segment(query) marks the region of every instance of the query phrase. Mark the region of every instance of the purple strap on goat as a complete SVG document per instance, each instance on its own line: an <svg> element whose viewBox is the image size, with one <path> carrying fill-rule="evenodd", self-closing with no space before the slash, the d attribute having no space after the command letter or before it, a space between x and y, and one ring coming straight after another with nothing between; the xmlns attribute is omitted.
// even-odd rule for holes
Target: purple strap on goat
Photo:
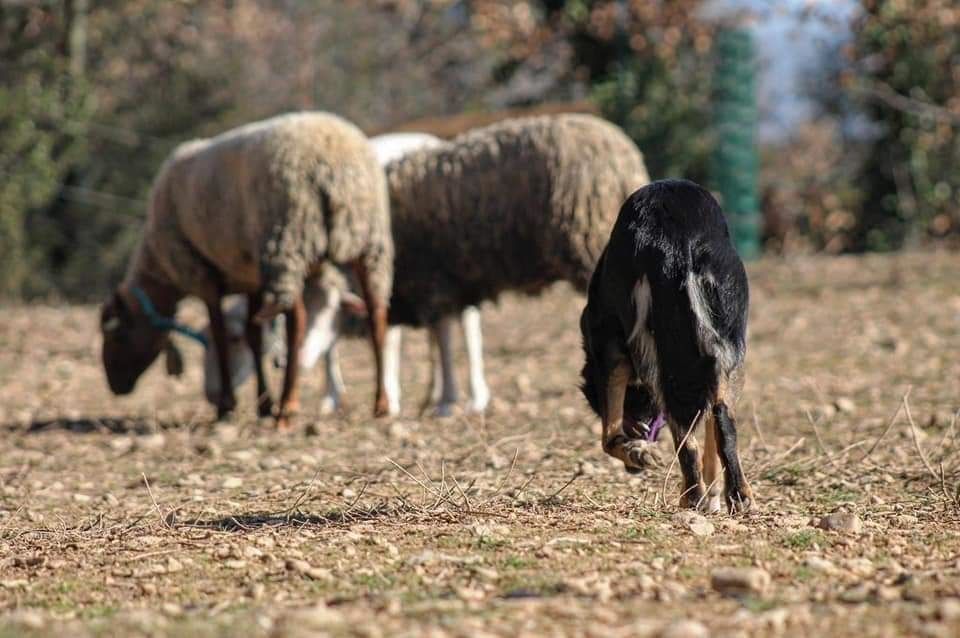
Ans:
<svg viewBox="0 0 960 638"><path fill-rule="evenodd" d="M656 442L659 432L665 424L665 419L663 413L659 413L655 420L650 423L646 439L649 442Z"/></svg>

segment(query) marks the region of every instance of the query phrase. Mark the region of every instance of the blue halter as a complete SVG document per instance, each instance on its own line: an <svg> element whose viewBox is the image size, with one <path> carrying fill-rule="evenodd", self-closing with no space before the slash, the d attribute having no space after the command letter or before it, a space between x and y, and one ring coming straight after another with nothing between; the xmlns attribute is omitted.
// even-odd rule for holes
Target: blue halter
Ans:
<svg viewBox="0 0 960 638"><path fill-rule="evenodd" d="M150 323L153 328L160 330L174 331L196 341L205 348L209 347L209 343L207 337L203 334L183 324L179 323L173 318L163 316L159 314L146 292L141 288L137 286L132 286L131 291L137 300Z"/></svg>

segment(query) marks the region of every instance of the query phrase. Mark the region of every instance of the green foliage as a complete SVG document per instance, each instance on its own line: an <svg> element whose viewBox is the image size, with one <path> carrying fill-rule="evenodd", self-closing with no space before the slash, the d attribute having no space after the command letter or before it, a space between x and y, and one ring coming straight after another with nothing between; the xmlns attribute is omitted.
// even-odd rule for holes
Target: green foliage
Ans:
<svg viewBox="0 0 960 638"><path fill-rule="evenodd" d="M594 96L604 116L621 126L644 152L644 158L652 178L683 177L704 183L714 140L709 133L709 71L694 53L681 54L680 66L668 66L665 61L654 58L635 58L618 64L608 80L599 82L594 88Z"/></svg>
<svg viewBox="0 0 960 638"><path fill-rule="evenodd" d="M960 7L951 0L869 0L864 3L864 14L859 24L853 53L855 66L850 88L865 98L867 111L880 130L860 176L866 197L856 228L857 248L888 250L921 238L960 233L960 155L960 76L957 71L960 57L960 37L956 28L960 21Z"/></svg>
<svg viewBox="0 0 960 638"><path fill-rule="evenodd" d="M63 60L48 54L45 49L31 48L12 59L8 58L11 82L0 84L0 297L12 297L43 289L43 276L37 272L43 257L28 233L29 223L58 192L61 182L75 163L84 157L86 149L84 139L85 119L90 111L88 93L84 84L66 74Z"/></svg>

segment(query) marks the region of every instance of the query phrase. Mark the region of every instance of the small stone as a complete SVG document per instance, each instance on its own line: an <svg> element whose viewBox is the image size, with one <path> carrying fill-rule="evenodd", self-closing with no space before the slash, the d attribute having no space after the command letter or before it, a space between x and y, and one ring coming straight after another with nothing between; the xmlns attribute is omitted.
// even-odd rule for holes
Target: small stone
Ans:
<svg viewBox="0 0 960 638"><path fill-rule="evenodd" d="M312 566L304 560L294 559L287 559L285 563L286 569L304 576L313 580L326 581L332 580L332 574L329 570Z"/></svg>
<svg viewBox="0 0 960 638"><path fill-rule="evenodd" d="M115 507L119 505L119 500L116 496L111 493L108 493L103 495L102 499L107 505L111 507Z"/></svg>
<svg viewBox="0 0 960 638"><path fill-rule="evenodd" d="M768 572L759 568L722 568L714 571L711 575L711 585L715 590L724 595L763 595L771 584L771 578Z"/></svg>
<svg viewBox="0 0 960 638"><path fill-rule="evenodd" d="M863 527L862 521L856 514L843 512L838 512L824 516L820 519L816 526L822 529L842 532L847 533L858 534L862 533Z"/></svg>
<svg viewBox="0 0 960 638"><path fill-rule="evenodd" d="M695 536L711 536L714 532L714 526L707 518L697 512L687 511L682 511L673 516L673 520L676 525L688 528Z"/></svg>
<svg viewBox="0 0 960 638"><path fill-rule="evenodd" d="M247 562L243 560L232 559L224 561L224 566L229 569L239 570L247 567Z"/></svg>
<svg viewBox="0 0 960 638"><path fill-rule="evenodd" d="M865 584L860 584L847 590L840 595L840 600L846 603L853 604L857 604L865 602L870 598L870 588Z"/></svg>
<svg viewBox="0 0 960 638"><path fill-rule="evenodd" d="M829 575L837 572L836 566L830 561L824 558L817 556L810 556L805 560L804 565L813 571L820 573Z"/></svg>
<svg viewBox="0 0 960 638"><path fill-rule="evenodd" d="M29 582L25 579L10 579L8 580L0 580L0 588L7 589L27 589Z"/></svg>
<svg viewBox="0 0 960 638"><path fill-rule="evenodd" d="M937 618L943 621L954 621L960 619L960 600L953 598L949 598L940 601L937 607L936 614Z"/></svg>
<svg viewBox="0 0 960 638"><path fill-rule="evenodd" d="M163 448L166 442L165 436L161 433L155 433L153 434L146 434L136 437L135 444L137 449L146 450L157 450Z"/></svg>
<svg viewBox="0 0 960 638"><path fill-rule="evenodd" d="M839 411L844 413L851 414L856 411L856 405L854 401L848 397L841 397L835 400L836 407Z"/></svg>
<svg viewBox="0 0 960 638"><path fill-rule="evenodd" d="M265 592L265 587L263 583L253 583L247 588L246 592L246 596L254 600L258 600L262 598Z"/></svg>
<svg viewBox="0 0 960 638"><path fill-rule="evenodd" d="M222 484L223 489L235 489L241 487L243 483L242 479L238 477L227 477Z"/></svg>
<svg viewBox="0 0 960 638"><path fill-rule="evenodd" d="M167 559L164 568L166 573L175 573L183 570L183 566L181 562L174 558L171 557Z"/></svg>
<svg viewBox="0 0 960 638"><path fill-rule="evenodd" d="M669 624L660 632L660 638L709 638L709 633L707 627L698 621L690 620L681 620Z"/></svg>
<svg viewBox="0 0 960 638"><path fill-rule="evenodd" d="M10 618L15 626L19 626L33 630L40 630L44 628L45 624L45 620L39 611L31 609L20 609L13 613Z"/></svg>
<svg viewBox="0 0 960 638"><path fill-rule="evenodd" d="M165 615L174 617L178 617L182 616L184 612L183 608L179 605L175 603L169 602L164 602L161 606L161 610Z"/></svg>
<svg viewBox="0 0 960 638"><path fill-rule="evenodd" d="M93 499L89 495L77 493L73 495L73 500L78 503L88 503Z"/></svg>

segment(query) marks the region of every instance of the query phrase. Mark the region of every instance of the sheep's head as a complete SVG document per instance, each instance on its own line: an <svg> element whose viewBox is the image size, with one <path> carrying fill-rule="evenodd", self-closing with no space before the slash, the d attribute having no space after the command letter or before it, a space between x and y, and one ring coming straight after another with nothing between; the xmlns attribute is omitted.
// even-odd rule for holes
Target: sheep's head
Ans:
<svg viewBox="0 0 960 638"><path fill-rule="evenodd" d="M182 370L182 359L170 340L167 332L153 327L149 320L123 292L118 290L102 307L100 325L103 336L102 358L109 386L113 394L122 395L132 392L139 377L153 362L162 351L167 351L168 374L179 374Z"/></svg>

